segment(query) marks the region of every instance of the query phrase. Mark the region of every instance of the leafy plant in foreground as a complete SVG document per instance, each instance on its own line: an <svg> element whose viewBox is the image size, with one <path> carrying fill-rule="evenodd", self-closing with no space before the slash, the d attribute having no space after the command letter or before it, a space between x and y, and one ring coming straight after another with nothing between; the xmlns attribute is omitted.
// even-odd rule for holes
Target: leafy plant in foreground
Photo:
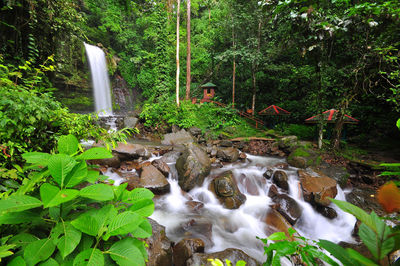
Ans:
<svg viewBox="0 0 400 266"><path fill-rule="evenodd" d="M130 191L126 191L127 184L115 187L102 183L95 183L102 178L92 167L87 165L86 160L107 158L111 158L112 154L105 148L95 147L80 153L78 141L72 134L60 138L58 142L58 154L52 154L37 152L24 153L23 157L34 172L30 179L25 179L22 186L14 193L0 201L0 229L4 236L1 240L0 257L8 257L8 265L35 265L41 262L47 264L56 265L66 263L76 265L111 265L116 263L120 265L145 265L147 254L143 241L137 239L151 236L152 228L146 217L152 214L154 208L153 193L147 189L139 188ZM34 189L39 185L39 189Z"/></svg>

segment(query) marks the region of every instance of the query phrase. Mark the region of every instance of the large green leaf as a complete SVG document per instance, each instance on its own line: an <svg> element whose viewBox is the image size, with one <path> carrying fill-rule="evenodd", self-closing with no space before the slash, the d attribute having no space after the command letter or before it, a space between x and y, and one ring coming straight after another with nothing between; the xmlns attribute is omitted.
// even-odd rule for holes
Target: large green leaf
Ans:
<svg viewBox="0 0 400 266"><path fill-rule="evenodd" d="M98 171L93 170L89 170L87 174L86 181L93 184L98 180L100 172Z"/></svg>
<svg viewBox="0 0 400 266"><path fill-rule="evenodd" d="M14 257L7 265L8 266L26 266L26 262L25 261L21 256L16 256L18 257Z"/></svg>
<svg viewBox="0 0 400 266"><path fill-rule="evenodd" d="M115 261L121 266L141 265L145 266L145 258L142 253L140 249L136 246L138 244L131 238L126 238L124 239L119 241L113 244L109 250L108 249L107 253L110 254L111 258Z"/></svg>
<svg viewBox="0 0 400 266"><path fill-rule="evenodd" d="M73 263L74 266L103 266L104 264L104 256L102 252L98 249L92 249L92 248L83 251L76 256Z"/></svg>
<svg viewBox="0 0 400 266"><path fill-rule="evenodd" d="M49 184L50 183L44 183L40 188L40 192L41 198L45 208L47 208L57 206L65 202L72 200L78 196L79 192L78 190L69 189L65 189L61 190L57 187Z"/></svg>
<svg viewBox="0 0 400 266"><path fill-rule="evenodd" d="M286 240L287 238L286 234L283 232L276 232L274 233L267 237L269 238L266 238L273 241L282 240Z"/></svg>
<svg viewBox="0 0 400 266"><path fill-rule="evenodd" d="M59 266L59 263L55 260L53 258L49 258L48 260L44 262L39 264L39 266Z"/></svg>
<svg viewBox="0 0 400 266"><path fill-rule="evenodd" d="M85 161L82 161L77 164L74 167L71 171L66 177L64 183L67 188L73 187L79 184L84 181L88 174L87 165Z"/></svg>
<svg viewBox="0 0 400 266"><path fill-rule="evenodd" d="M50 157L50 158L48 162L48 167L52 176L54 179L60 186L62 189L64 186L64 181L66 177L71 171L74 167L76 163L76 161L68 155L64 154L55 154Z"/></svg>
<svg viewBox="0 0 400 266"><path fill-rule="evenodd" d="M106 236L111 236L127 234L132 232L137 229L140 224L142 223L143 219L141 216L133 212L129 211L126 211L119 214L111 220L108 229Z"/></svg>
<svg viewBox="0 0 400 266"><path fill-rule="evenodd" d="M28 265L33 265L41 261L47 260L53 253L55 249L55 245L51 239L45 238L47 239L44 239L38 240L27 245L25 249L24 250L24 258Z"/></svg>
<svg viewBox="0 0 400 266"><path fill-rule="evenodd" d="M84 152L75 158L78 160L85 160L102 159L111 158L113 157L112 153L105 148L99 147L96 147L89 149Z"/></svg>
<svg viewBox="0 0 400 266"><path fill-rule="evenodd" d="M38 207L42 206L42 202L39 200L33 197L24 195L13 195L9 197L10 198L0 200L0 214L8 212L18 212Z"/></svg>
<svg viewBox="0 0 400 266"><path fill-rule="evenodd" d="M356 266L360 265L359 263L351 258L344 248L330 241L326 240L320 240L317 244L329 252L336 258L344 265L351 265Z"/></svg>
<svg viewBox="0 0 400 266"><path fill-rule="evenodd" d="M149 189L143 188L136 188L131 191L129 196L129 200L135 201L145 199L151 199L155 196L154 195Z"/></svg>
<svg viewBox="0 0 400 266"><path fill-rule="evenodd" d="M39 240L37 237L28 233L21 233L16 235L9 240L9 243L17 245L15 246L17 247L21 247L23 248L29 244L38 240Z"/></svg>
<svg viewBox="0 0 400 266"><path fill-rule="evenodd" d="M360 226L358 234L363 242L367 247L375 258L379 257L378 256L378 252L377 250L379 247L379 242L377 234L370 228L365 224L363 222Z"/></svg>
<svg viewBox="0 0 400 266"><path fill-rule="evenodd" d="M142 223L138 226L138 228L131 233L132 235L133 236L139 238L146 238L151 236L152 234L152 227L150 223L147 219L144 219Z"/></svg>
<svg viewBox="0 0 400 266"><path fill-rule="evenodd" d="M129 210L134 212L144 217L147 217L151 215L154 211L154 202L150 199L141 199L143 200L139 200L135 201L133 205L129 207Z"/></svg>
<svg viewBox="0 0 400 266"><path fill-rule="evenodd" d="M50 172L47 168L41 171L42 172L32 174L30 177L31 178L25 178L22 185L17 191L15 194L18 195L23 195L33 190L37 184L43 180L46 177L50 175Z"/></svg>
<svg viewBox="0 0 400 266"><path fill-rule="evenodd" d="M26 161L26 163L32 164L39 165L43 167L46 167L49 159L51 156L51 155L47 153L37 152L30 152L22 154L23 159L27 160Z"/></svg>
<svg viewBox="0 0 400 266"><path fill-rule="evenodd" d="M115 198L118 202L119 201L122 199L122 195L125 190L127 193L131 193L130 192L126 190L128 183L123 183L125 184L122 184L118 186L113 186L113 189L115 194Z"/></svg>
<svg viewBox="0 0 400 266"><path fill-rule="evenodd" d="M1 259L2 258L7 257L13 255L14 253L14 252L10 250L13 250L15 247L15 245L13 244L9 245L1 245L0 248L0 261Z"/></svg>
<svg viewBox="0 0 400 266"><path fill-rule="evenodd" d="M70 155L71 155L77 152L79 143L75 136L74 136L70 134L69 135L65 135L60 137L58 141L58 152L63 154Z"/></svg>
<svg viewBox="0 0 400 266"><path fill-rule="evenodd" d="M360 263L364 266L377 266L379 265L375 263L369 259L361 255L361 254L354 250L349 248L346 249L347 252L351 257L352 258Z"/></svg>
<svg viewBox="0 0 400 266"><path fill-rule="evenodd" d="M40 219L40 215L38 213L30 211L23 211L21 212L16 212L6 213L0 216L0 225L3 224L13 224L28 223L36 221Z"/></svg>
<svg viewBox="0 0 400 266"><path fill-rule="evenodd" d="M365 211L358 207L352 204L347 202L334 199L330 199L331 201L337 205L340 209L353 215L359 220L364 223L373 230L376 231L375 223L372 220L371 216L365 212Z"/></svg>
<svg viewBox="0 0 400 266"><path fill-rule="evenodd" d="M117 211L113 205L107 205L100 209L91 210L82 214L76 219L71 222L74 227L82 232L92 236L101 236L104 232L110 220L111 220L117 215Z"/></svg>
<svg viewBox="0 0 400 266"><path fill-rule="evenodd" d="M114 197L114 193L112 188L110 185L102 184L94 184L81 189L79 195L82 197L93 199L99 201L105 201L112 200Z"/></svg>
<svg viewBox="0 0 400 266"><path fill-rule="evenodd" d="M63 259L68 255L73 252L80 242L81 240L81 231L80 231L76 229L68 222L61 221L55 228L53 228L51 236L53 240L60 252Z"/></svg>

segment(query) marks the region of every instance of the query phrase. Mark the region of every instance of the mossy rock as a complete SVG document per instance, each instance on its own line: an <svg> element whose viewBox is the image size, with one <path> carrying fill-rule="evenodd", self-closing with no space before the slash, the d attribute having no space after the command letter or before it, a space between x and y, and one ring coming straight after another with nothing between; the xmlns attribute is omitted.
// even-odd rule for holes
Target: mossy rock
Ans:
<svg viewBox="0 0 400 266"><path fill-rule="evenodd" d="M288 163L293 166L299 168L307 168L307 167L319 165L322 161L322 160L321 156L314 151L310 149L306 149L305 147L299 147L290 153L290 154L287 159Z"/></svg>

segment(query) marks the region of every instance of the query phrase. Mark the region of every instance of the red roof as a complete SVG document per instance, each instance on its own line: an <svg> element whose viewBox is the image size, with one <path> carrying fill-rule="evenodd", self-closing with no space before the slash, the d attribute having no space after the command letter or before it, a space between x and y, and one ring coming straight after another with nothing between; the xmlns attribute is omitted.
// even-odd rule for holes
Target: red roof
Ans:
<svg viewBox="0 0 400 266"><path fill-rule="evenodd" d="M275 105L270 105L270 106L266 108L259 112L257 113L260 115L286 115L291 113L288 111Z"/></svg>
<svg viewBox="0 0 400 266"><path fill-rule="evenodd" d="M322 118L323 120L328 122L329 123L334 123L336 120L336 116L337 118L338 111L334 109L331 109L326 111L321 114L314 116L311 117L305 120L306 123L316 123L320 121L322 116ZM350 116L345 114L344 116L344 123L357 123L360 121Z"/></svg>

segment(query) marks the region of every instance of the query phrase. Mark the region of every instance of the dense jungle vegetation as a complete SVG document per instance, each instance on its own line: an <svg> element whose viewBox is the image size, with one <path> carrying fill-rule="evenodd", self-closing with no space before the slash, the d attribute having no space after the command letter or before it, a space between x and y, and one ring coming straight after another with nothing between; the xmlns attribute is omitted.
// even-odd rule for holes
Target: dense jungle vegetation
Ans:
<svg viewBox="0 0 400 266"><path fill-rule="evenodd" d="M110 134L95 123L96 115L89 114L93 101L83 42L98 45L106 51L111 78L122 77L137 97L135 107L146 127L162 131L174 124L184 128L195 126L216 132L233 130L249 135L260 134L246 123L230 106L256 114L273 103L291 112L290 116L276 126L282 133L298 135L305 139L314 139L314 128L304 125L304 119L333 108L339 110L339 117L334 126L334 133L339 137L343 127L343 114L351 115L361 122L348 128L349 141L361 147L371 146L396 148L400 141L399 125L400 96L400 2L396 0L332 0L328 1L306 0L196 0L179 2L171 0L3 0L0 4L0 213L0 256L12 265L57 265L65 260L76 265L117 263L121 265L144 265L147 255L141 239L151 235L151 227L145 218L153 212L152 193L144 189L125 191L123 186L115 189L95 182L101 178L85 160L108 158L112 155L107 149L95 148L85 151L81 150L77 139L93 139L109 143L126 139L129 130ZM371 249L379 248L373 263L355 255L338 256L349 264L378 263L395 245L388 228L377 216L344 205L346 209L363 222L366 237L379 237L381 242ZM217 84L215 100L229 106L221 108L212 104L194 105L189 99L203 97L202 85L208 82ZM269 240L284 240L287 254L276 252L283 246L273 246L265 251L277 255L274 263L294 250L297 243L280 234L271 236ZM322 247L335 254L348 254L330 243L320 243ZM313 249L306 245L305 249L300 251L306 262ZM177 79L177 48L179 52L180 74ZM92 184L84 188L78 186L85 182ZM398 163L390 169L398 170Z"/></svg>

